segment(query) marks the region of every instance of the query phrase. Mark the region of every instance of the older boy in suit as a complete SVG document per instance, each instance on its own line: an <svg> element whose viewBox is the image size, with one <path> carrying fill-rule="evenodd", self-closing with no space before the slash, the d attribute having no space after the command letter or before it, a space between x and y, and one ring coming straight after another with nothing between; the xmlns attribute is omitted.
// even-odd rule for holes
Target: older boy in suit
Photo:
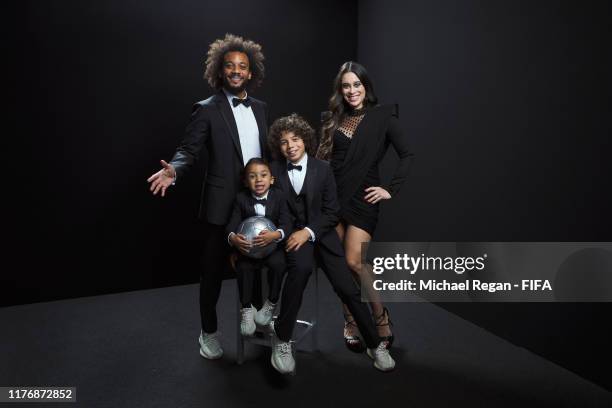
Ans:
<svg viewBox="0 0 612 408"><path fill-rule="evenodd" d="M292 216L294 232L288 236L285 248L287 252L287 275L282 295L280 313L274 325L275 333L273 337L271 362L275 369L282 373L290 373L295 369L290 340L301 304L303 292L313 269L315 256L340 299L348 306L366 342L368 355L374 360L374 366L381 371L391 371L396 364L378 335L366 304L361 302L360 291L348 268L341 242L334 228L338 222L339 207L333 173L328 164L306 153L314 151L314 131L306 121L295 114L275 120L270 130L269 141L272 153L283 158L272 163L272 172L277 181L276 186L284 191L287 197L289 211Z"/></svg>

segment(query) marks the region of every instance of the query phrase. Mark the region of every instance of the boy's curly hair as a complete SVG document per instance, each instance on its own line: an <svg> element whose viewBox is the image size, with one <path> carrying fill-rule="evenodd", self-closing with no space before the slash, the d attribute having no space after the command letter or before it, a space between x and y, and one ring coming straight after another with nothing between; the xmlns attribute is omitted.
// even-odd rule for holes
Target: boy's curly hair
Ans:
<svg viewBox="0 0 612 408"><path fill-rule="evenodd" d="M204 78L209 84L213 88L217 90L221 89L223 85L223 81L219 74L222 72L223 64L223 60L226 53L236 51L244 53L248 56L251 75L251 79L248 83L248 89L253 90L262 84L264 77L265 71L263 62L265 58L261 50L261 46L250 40L245 40L242 37L227 33L223 39L218 39L211 43L206 57Z"/></svg>
<svg viewBox="0 0 612 408"><path fill-rule="evenodd" d="M280 139L283 133L288 132L292 132L303 140L307 154L314 157L316 144L315 135L315 131L304 118L293 112L292 114L275 120L270 129L268 137L268 144L273 157L277 159L283 158L280 149Z"/></svg>

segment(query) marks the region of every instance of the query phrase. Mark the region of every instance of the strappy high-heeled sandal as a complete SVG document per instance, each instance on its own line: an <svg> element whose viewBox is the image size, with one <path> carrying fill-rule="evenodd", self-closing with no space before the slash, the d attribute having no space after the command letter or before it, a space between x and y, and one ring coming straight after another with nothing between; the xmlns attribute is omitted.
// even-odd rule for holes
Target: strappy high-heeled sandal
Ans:
<svg viewBox="0 0 612 408"><path fill-rule="evenodd" d="M384 306L383 313L379 316L375 317L376 326L379 327L385 326L389 326L389 328L393 327L393 323L390 319L388 309ZM387 350L390 349L394 341L394 335L392 334L388 336L380 336L381 342L385 343ZM386 323L381 323L385 320L385 316L387 321Z"/></svg>
<svg viewBox="0 0 612 408"><path fill-rule="evenodd" d="M352 317L352 315L345 314L344 317L345 321L344 328L344 341L347 348L351 351L357 353L363 353L366 348L364 344L359 335L354 335L348 336L347 333L350 327L357 328L355 321Z"/></svg>

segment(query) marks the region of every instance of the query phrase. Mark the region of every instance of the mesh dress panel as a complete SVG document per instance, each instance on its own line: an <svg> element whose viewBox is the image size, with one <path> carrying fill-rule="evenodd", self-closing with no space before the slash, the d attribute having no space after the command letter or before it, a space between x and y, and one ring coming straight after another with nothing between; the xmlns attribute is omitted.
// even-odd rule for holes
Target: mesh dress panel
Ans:
<svg viewBox="0 0 612 408"><path fill-rule="evenodd" d="M347 115L343 120L341 124L337 129L348 138L352 138L352 137L361 121L366 114L362 113L358 115Z"/></svg>

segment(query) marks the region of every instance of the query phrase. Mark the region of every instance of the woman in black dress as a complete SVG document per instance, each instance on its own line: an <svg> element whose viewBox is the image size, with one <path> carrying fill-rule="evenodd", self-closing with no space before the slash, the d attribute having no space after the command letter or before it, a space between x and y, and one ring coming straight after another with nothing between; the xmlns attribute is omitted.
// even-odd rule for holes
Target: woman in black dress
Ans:
<svg viewBox="0 0 612 408"><path fill-rule="evenodd" d="M358 282L371 282L370 269L361 265L361 243L370 241L377 225L380 201L390 199L396 195L407 176L413 156L406 139L399 128L396 105L379 105L372 84L364 67L356 62L347 62L342 65L334 82L334 90L329 103L329 111L324 114L321 139L316 157L330 161L336 180L341 209L340 222L336 228L344 246L347 262ZM372 289L369 294L370 303L379 334L386 341L389 349L394 339L390 326L389 313ZM385 185L381 183L378 167L390 144L399 155L399 162L390 183ZM359 352L365 349L354 321L347 308L343 305L345 318L344 335L347 348Z"/></svg>

